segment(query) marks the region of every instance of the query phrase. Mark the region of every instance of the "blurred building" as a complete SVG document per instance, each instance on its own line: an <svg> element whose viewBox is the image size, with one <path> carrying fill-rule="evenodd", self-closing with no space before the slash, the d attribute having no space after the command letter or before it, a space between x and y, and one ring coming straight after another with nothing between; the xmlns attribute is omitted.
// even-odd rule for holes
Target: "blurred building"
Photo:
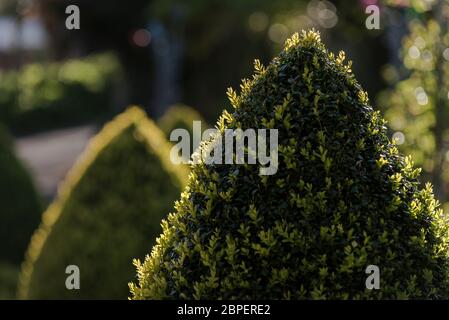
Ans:
<svg viewBox="0 0 449 320"><path fill-rule="evenodd" d="M0 12L0 69L9 69L16 68L25 63L33 61L38 56L43 57L48 49L48 33L40 16L37 5L33 2L23 3L21 7L18 2L14 8L16 10L5 10L5 12Z"/></svg>

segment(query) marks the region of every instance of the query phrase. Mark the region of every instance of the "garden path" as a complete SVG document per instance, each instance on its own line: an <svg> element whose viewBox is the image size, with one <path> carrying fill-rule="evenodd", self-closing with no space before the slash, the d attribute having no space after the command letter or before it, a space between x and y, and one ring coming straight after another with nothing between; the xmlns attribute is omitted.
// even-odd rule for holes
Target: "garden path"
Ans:
<svg viewBox="0 0 449 320"><path fill-rule="evenodd" d="M19 138L16 141L15 146L18 156L28 168L33 176L36 187L41 195L48 200L52 199L56 193L58 185L64 178L86 146L88 142L96 132L96 127L93 125L86 125L86 126L57 130L52 131Z"/></svg>

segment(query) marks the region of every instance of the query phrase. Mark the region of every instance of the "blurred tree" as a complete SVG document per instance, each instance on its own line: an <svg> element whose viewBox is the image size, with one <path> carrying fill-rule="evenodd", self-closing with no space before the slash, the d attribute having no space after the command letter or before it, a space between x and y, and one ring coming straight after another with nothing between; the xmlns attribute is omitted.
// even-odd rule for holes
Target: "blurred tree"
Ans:
<svg viewBox="0 0 449 320"><path fill-rule="evenodd" d="M387 59L381 39L383 30L367 32L364 26L366 17L363 5L348 6L343 0L324 1L312 0L294 1L290 0L276 1L261 0L237 1L199 0L184 2L179 0L155 1L148 7L148 16L152 23L149 28L152 35L152 50L157 53L161 48L157 40L161 27L166 31L164 42L169 42L170 47L184 52L173 54L178 70L171 82L179 81L181 85L177 87L158 80L165 77L156 73L153 88L155 105L169 105L176 102L176 98L189 105L199 106L203 115L213 124L222 106L226 104L226 98L222 93L222 88L238 85L242 76L250 76L253 59L257 56L264 63L268 62L273 53L280 48L287 37L295 32L314 27L320 30L331 49L336 48L344 48L355 61L370 61L370 64L355 64L354 71L360 78L363 85L371 92L376 92L385 87L377 71ZM177 91L168 103L166 98L157 98L168 93L160 88L175 87ZM154 63L160 66L165 63ZM368 67L372 72L366 71Z"/></svg>
<svg viewBox="0 0 449 320"><path fill-rule="evenodd" d="M121 96L127 97L120 104L143 104L151 116L157 118L163 115L169 106L180 102L197 106L209 122L214 122L226 100L221 88L238 85L242 76L250 76L253 59L257 57L266 63L287 37L295 32L313 27L319 28L330 48L345 49L355 61L370 60L369 64L354 64L354 71L368 91L375 93L384 86L376 71L387 59L381 39L382 31L367 31L364 26L366 16L362 1L353 6L348 6L344 0L284 0L280 1L262 0L230 1L208 0L194 0L187 2L179 0L137 0L125 5L117 0L98 0L94 2L86 0L39 0L58 57L84 54L93 50L118 49L127 77L123 83ZM81 31L69 31L64 28L65 8L69 4L79 5L81 12Z"/></svg>
<svg viewBox="0 0 449 320"><path fill-rule="evenodd" d="M437 197L442 201L449 201L449 72L449 31L448 27L449 9L449 1L441 0L429 1L418 0L414 1L402 1L401 5L406 7L410 18L409 33L402 41L403 47L401 51L404 66L403 70L386 69L385 76L393 81L398 77L403 79L395 85L393 89L380 94L379 101L386 109L386 117L393 132L393 138L397 139L403 151L412 155L418 165L423 166L425 174L425 179L432 181ZM395 6L398 1L386 1L390 6Z"/></svg>
<svg viewBox="0 0 449 320"><path fill-rule="evenodd" d="M152 66L150 57L147 48L137 41L135 32L146 26L145 8L152 2L148 0L135 0L124 3L119 0L34 0L39 4L40 12L50 36L50 45L57 60L69 57L79 57L95 52L109 50L115 51L118 55L125 71L125 78L121 87L117 94L117 105L138 104L148 106L151 92L149 89L151 80ZM78 5L81 13L81 30L66 30L65 25L66 15L65 10L68 5Z"/></svg>
<svg viewBox="0 0 449 320"><path fill-rule="evenodd" d="M255 56L261 56L267 60L270 55L270 47L265 38L259 34L251 34L247 27L248 16L255 11L270 11L269 7L285 7L294 2L289 0L279 3L265 0L259 1L213 1L197 0L187 2L177 0L155 1L149 6L147 14L150 21L149 29L153 38L151 49L156 68L153 78L153 96L152 103L157 109L158 115L162 115L168 106L182 101L188 104L200 106L202 113L209 119L214 119L218 113L220 103L225 101L222 92L222 88L229 86L231 81L239 81L242 74L248 74L252 71L247 67Z"/></svg>
<svg viewBox="0 0 449 320"><path fill-rule="evenodd" d="M14 14L16 11L17 0L2 0L0 3L0 14Z"/></svg>

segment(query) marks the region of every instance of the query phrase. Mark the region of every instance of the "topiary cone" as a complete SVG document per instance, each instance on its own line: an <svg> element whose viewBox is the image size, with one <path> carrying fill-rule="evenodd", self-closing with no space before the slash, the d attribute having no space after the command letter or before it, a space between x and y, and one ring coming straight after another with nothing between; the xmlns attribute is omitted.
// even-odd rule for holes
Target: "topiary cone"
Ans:
<svg viewBox="0 0 449 320"><path fill-rule="evenodd" d="M139 283L130 285L132 299L345 299L448 298L448 225L432 193L431 185L421 186L418 180L419 170L414 168L410 158L401 156L387 137L384 119L370 105L367 96L352 74L350 64L345 64L342 51L338 56L328 53L315 31L295 35L287 41L284 50L265 68L256 61L256 73L253 80L243 82L242 91L238 97L231 89L228 94L235 109L232 115L225 111L218 125L221 132L226 128L256 128L279 129L279 165L276 175L260 176L258 165L219 165L200 163L193 167L188 186L176 207L176 212L168 216L157 244L143 264L136 260ZM378 266L380 271L380 289L368 289L366 269L370 265Z"/></svg>
<svg viewBox="0 0 449 320"><path fill-rule="evenodd" d="M151 249L156 237L160 232L160 220L166 215L187 179L188 173L184 167L176 167L169 162L169 154L171 146L166 140L163 134L141 109L134 107L129 109L107 125L91 142L59 190L59 196L44 214L42 224L32 238L22 270L19 283L19 298L27 299L127 299L127 284L134 274L131 263L133 256L142 256ZM69 290L66 286L66 280L70 274L66 274L66 268L70 265L78 266L80 273L80 290Z"/></svg>

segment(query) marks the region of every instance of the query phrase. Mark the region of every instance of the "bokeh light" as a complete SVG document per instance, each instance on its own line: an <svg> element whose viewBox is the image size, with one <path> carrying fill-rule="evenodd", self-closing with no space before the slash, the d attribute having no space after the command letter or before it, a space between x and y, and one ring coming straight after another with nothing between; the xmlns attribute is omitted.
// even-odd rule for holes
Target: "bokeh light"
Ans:
<svg viewBox="0 0 449 320"><path fill-rule="evenodd" d="M420 50L415 46L411 46L408 51L408 55L413 59L418 59L420 56Z"/></svg>
<svg viewBox="0 0 449 320"><path fill-rule="evenodd" d="M318 23L321 27L326 28L333 28L338 22L337 10L334 4L328 1L324 0L323 1L317 0L313 0L308 3L307 10L308 15Z"/></svg>
<svg viewBox="0 0 449 320"><path fill-rule="evenodd" d="M393 134L393 140L395 140L398 145L401 145L405 143L405 136L402 132L398 131Z"/></svg>
<svg viewBox="0 0 449 320"><path fill-rule="evenodd" d="M249 16L248 21L249 26L252 31L259 32L263 31L268 27L269 23L269 19L268 15L262 12L254 12Z"/></svg>
<svg viewBox="0 0 449 320"><path fill-rule="evenodd" d="M270 39L271 40L276 43L282 44L287 38L289 34L289 31L287 27L283 24L279 23L276 23L270 26L268 34Z"/></svg>
<svg viewBox="0 0 449 320"><path fill-rule="evenodd" d="M132 36L132 40L133 44L139 47L146 47L150 44L151 40L151 35L149 31L145 29L139 29L135 31Z"/></svg>
<svg viewBox="0 0 449 320"><path fill-rule="evenodd" d="M426 105L428 102L428 97L425 91L422 87L419 87L415 89L415 93L416 99L418 103L418 104L422 105Z"/></svg>

